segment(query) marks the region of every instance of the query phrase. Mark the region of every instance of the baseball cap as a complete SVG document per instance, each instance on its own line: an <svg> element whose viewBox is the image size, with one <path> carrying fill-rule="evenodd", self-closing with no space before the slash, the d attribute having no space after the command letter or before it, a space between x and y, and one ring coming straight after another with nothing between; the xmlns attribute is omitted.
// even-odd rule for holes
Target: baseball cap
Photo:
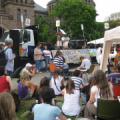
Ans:
<svg viewBox="0 0 120 120"><path fill-rule="evenodd" d="M27 62L26 67L32 67L32 64L28 63Z"/></svg>

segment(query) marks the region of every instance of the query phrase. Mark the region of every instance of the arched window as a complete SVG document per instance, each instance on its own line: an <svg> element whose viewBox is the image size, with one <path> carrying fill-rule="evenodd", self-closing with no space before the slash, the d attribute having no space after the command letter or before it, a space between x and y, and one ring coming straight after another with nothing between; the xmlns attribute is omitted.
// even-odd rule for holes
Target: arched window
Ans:
<svg viewBox="0 0 120 120"><path fill-rule="evenodd" d="M20 20L20 9L18 9L17 12L17 20Z"/></svg>
<svg viewBox="0 0 120 120"><path fill-rule="evenodd" d="M18 0L16 0L16 3L18 3Z"/></svg>
<svg viewBox="0 0 120 120"><path fill-rule="evenodd" d="M27 0L25 0L25 4L27 4Z"/></svg>
<svg viewBox="0 0 120 120"><path fill-rule="evenodd" d="M23 0L21 0L21 3L23 3Z"/></svg>
<svg viewBox="0 0 120 120"><path fill-rule="evenodd" d="M27 15L27 11L25 9L24 11L24 20L26 20Z"/></svg>

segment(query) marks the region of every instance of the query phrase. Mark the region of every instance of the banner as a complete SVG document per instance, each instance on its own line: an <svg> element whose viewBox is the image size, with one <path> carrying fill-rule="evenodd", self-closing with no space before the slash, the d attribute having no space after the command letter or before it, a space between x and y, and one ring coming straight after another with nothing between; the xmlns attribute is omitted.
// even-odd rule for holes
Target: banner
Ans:
<svg viewBox="0 0 120 120"><path fill-rule="evenodd" d="M77 63L77 65L80 61L80 57L82 56L88 59L90 59L90 54L89 49L80 49L76 50L61 50L61 52L62 52L64 57L66 61L66 63ZM53 57L53 59L56 54L57 50L52 50Z"/></svg>

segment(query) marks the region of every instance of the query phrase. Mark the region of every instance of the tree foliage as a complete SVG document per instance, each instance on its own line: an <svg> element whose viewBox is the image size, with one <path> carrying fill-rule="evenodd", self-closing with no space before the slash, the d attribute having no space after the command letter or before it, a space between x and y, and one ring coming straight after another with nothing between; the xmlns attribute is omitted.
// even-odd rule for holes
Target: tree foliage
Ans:
<svg viewBox="0 0 120 120"><path fill-rule="evenodd" d="M108 21L109 25L109 29L116 28L114 27L120 26L120 19L116 19L118 20L114 20Z"/></svg>
<svg viewBox="0 0 120 120"><path fill-rule="evenodd" d="M56 40L56 36L50 32L50 28L48 22L48 18L44 17L36 17L35 20L35 24L39 24L40 28L39 26L39 36L40 42L50 42Z"/></svg>
<svg viewBox="0 0 120 120"><path fill-rule="evenodd" d="M83 0L59 0L54 7L54 10L51 11L50 16L51 19L56 16L57 17L62 21L61 28L65 30L68 34L71 33L74 38L78 39L83 38L82 36L83 34L81 28L81 24L85 25L84 26L85 36L89 41L90 37L91 39L95 39L101 37L103 34L100 32L99 27L102 31L104 27L102 23L96 23L95 19L96 19L97 14L95 9L92 7L87 5L85 1Z"/></svg>

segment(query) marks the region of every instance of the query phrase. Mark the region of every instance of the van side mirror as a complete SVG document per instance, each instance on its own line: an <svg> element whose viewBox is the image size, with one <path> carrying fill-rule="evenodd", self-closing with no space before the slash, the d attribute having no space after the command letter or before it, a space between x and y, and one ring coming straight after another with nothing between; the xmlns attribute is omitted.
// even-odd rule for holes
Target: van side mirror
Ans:
<svg viewBox="0 0 120 120"><path fill-rule="evenodd" d="M27 40L27 30L24 30L24 35L23 40L26 44Z"/></svg>

